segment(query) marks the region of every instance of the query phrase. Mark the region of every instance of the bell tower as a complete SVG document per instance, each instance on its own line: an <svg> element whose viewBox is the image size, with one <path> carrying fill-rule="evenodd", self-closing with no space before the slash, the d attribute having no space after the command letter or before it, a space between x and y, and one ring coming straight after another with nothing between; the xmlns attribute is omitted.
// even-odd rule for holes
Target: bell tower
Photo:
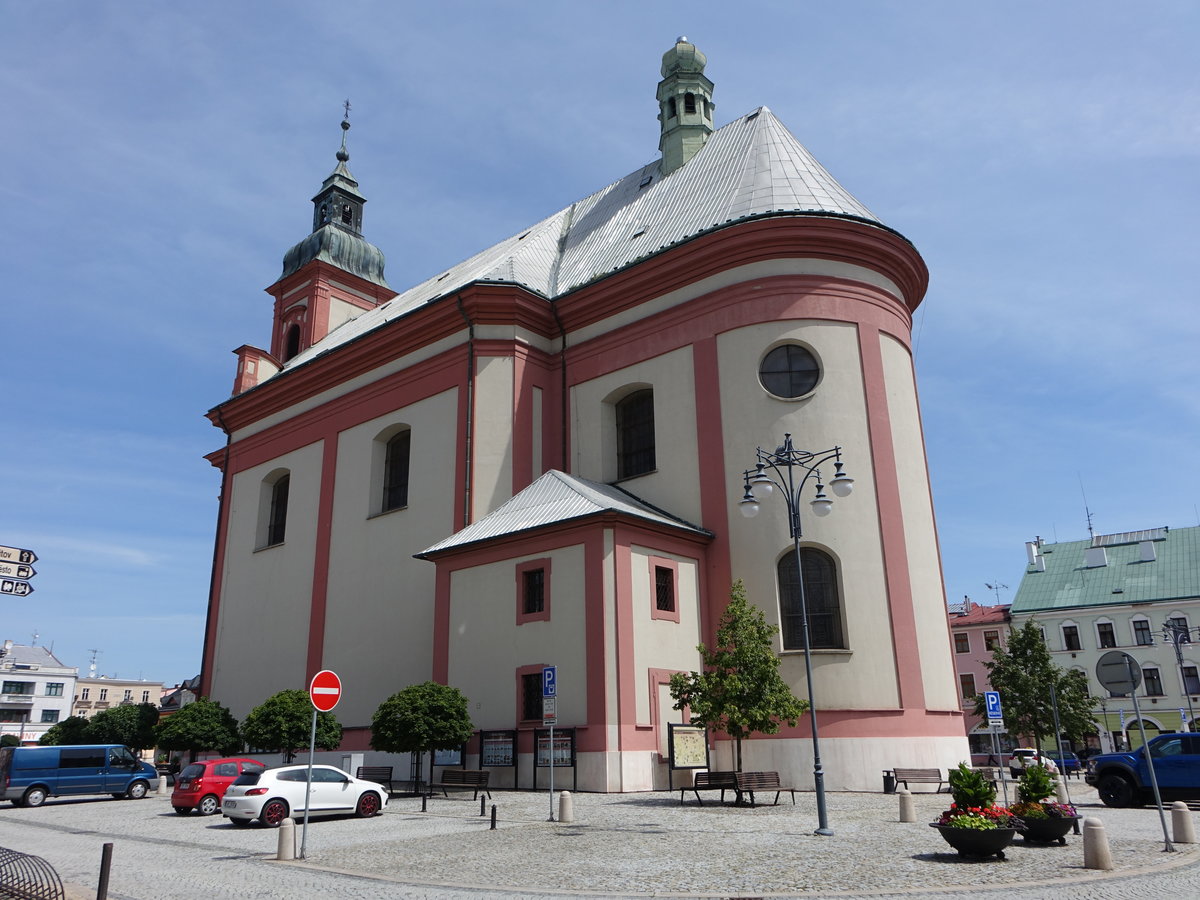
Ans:
<svg viewBox="0 0 1200 900"><path fill-rule="evenodd" d="M713 83L703 74L707 59L685 36L680 36L672 48L663 55L661 68L662 80L658 83L657 93L660 109L658 117L661 129L659 148L662 154L662 174L667 175L686 163L702 148L713 131Z"/></svg>

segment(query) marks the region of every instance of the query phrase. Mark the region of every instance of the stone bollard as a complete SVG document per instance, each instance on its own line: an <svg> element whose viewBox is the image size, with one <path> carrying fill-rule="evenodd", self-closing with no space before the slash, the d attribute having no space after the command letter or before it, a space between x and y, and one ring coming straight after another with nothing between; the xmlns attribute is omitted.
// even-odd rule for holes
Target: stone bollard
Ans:
<svg viewBox="0 0 1200 900"><path fill-rule="evenodd" d="M915 811L913 798L910 792L907 788L900 788L897 792L899 799L899 821L903 823L910 823L916 821Z"/></svg>
<svg viewBox="0 0 1200 900"><path fill-rule="evenodd" d="M1058 802L1064 804L1068 803L1068 796L1066 787L1064 783L1061 779L1056 779L1055 784L1056 798Z"/></svg>
<svg viewBox="0 0 1200 900"><path fill-rule="evenodd" d="M295 820L289 817L283 820L278 830L277 855L277 860L294 860L296 855L295 838Z"/></svg>
<svg viewBox="0 0 1200 900"><path fill-rule="evenodd" d="M156 792L157 795L164 796L171 793L171 789L168 783L168 777L165 775L160 775Z"/></svg>
<svg viewBox="0 0 1200 900"><path fill-rule="evenodd" d="M1184 843L1191 844L1196 843L1194 824L1187 804L1182 801L1177 801L1172 804L1171 810L1173 839L1175 843Z"/></svg>
<svg viewBox="0 0 1200 900"><path fill-rule="evenodd" d="M1110 870L1114 868L1111 851L1103 822L1099 818L1089 817L1084 819L1083 826L1084 867L1089 869Z"/></svg>
<svg viewBox="0 0 1200 900"><path fill-rule="evenodd" d="M559 797L559 821L562 823L569 823L573 822L573 799L571 793L567 791L561 791Z"/></svg>

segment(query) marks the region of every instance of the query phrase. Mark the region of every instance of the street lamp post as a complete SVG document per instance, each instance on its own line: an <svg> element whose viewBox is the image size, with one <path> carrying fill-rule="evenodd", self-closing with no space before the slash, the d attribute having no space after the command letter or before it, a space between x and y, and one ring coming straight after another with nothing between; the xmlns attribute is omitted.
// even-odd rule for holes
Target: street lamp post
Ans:
<svg viewBox="0 0 1200 900"><path fill-rule="evenodd" d="M1163 624L1163 638L1173 645L1177 661L1182 687L1187 701L1189 713L1188 731L1192 730L1195 719L1191 696L1183 671L1184 663L1181 644L1191 643L1191 629L1173 620L1169 620Z"/></svg>
<svg viewBox="0 0 1200 900"><path fill-rule="evenodd" d="M778 488L787 506L789 529L795 555L802 626L802 635L814 761L814 779L818 816L817 835L830 836L834 833L829 827L824 788L824 774L820 754L819 735L811 657L809 621L800 550L801 527L800 512L801 495L810 478L816 478L816 494L810 504L816 516L826 516L830 511L834 500L826 496L819 469L821 465L833 461L836 473L828 485L837 497L847 497L852 491L854 480L844 473L840 446L817 452L795 449L790 432L785 434L784 443L771 453L757 447L755 468L743 472L744 494L740 502L740 509L746 518L756 516L760 507L753 491L757 490L767 497ZM797 481L796 469L801 473Z"/></svg>

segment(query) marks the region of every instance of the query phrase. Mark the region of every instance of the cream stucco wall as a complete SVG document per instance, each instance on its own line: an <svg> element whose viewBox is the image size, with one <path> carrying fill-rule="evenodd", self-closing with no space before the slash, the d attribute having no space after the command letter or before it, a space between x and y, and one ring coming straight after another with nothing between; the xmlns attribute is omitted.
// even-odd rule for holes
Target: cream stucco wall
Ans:
<svg viewBox="0 0 1200 900"><path fill-rule="evenodd" d="M478 360L475 387L474 409L476 436L474 443L472 521L477 520L512 497L513 429L513 357L483 357Z"/></svg>
<svg viewBox="0 0 1200 900"><path fill-rule="evenodd" d="M698 572L696 560L635 545L631 550L631 589L633 609L634 641L634 667L638 683L636 689L636 721L640 724L660 725L652 717L648 672L650 668L689 671L699 668L700 662L695 647L701 641L698 590ZM679 622L653 618L656 600L653 571L655 559L664 559L678 563L676 589ZM677 713L667 721L683 721Z"/></svg>
<svg viewBox="0 0 1200 900"><path fill-rule="evenodd" d="M431 678L435 566L412 556L454 531L456 508L447 498L454 497L455 454L445 452L445 436L456 431L457 391L451 389L339 433L330 553L323 666L339 672L346 694L336 713L343 724L367 725L379 703L400 689ZM411 429L409 494L407 507L377 515L382 478L383 446L376 446L379 435L390 435L396 425Z"/></svg>
<svg viewBox="0 0 1200 900"><path fill-rule="evenodd" d="M737 510L742 470L754 467L756 446L773 451L789 431L797 448L816 451L841 445L847 473L855 479L854 491L849 498L837 498L829 516L818 519L807 504L814 494L809 483L801 512L802 544L817 546L829 553L837 563L845 614L843 624L848 650L820 650L813 653L815 687L822 707L846 709L892 707L899 703L874 480L857 330L853 324L806 320L755 325L723 333L718 339L726 479L730 495L728 528L733 578L744 580L748 599L763 610L769 622L779 625L779 598L775 565L792 547L784 500L776 495L760 499L760 512L756 518L745 520ZM823 375L812 393L798 400L775 399L758 385L758 363L772 347L787 341L801 342L818 357ZM806 693L803 653L784 652L780 671L800 697Z"/></svg>
<svg viewBox="0 0 1200 900"><path fill-rule="evenodd" d="M506 729L515 727L520 712L516 672L523 665L557 665L559 721L566 725L587 721L586 697L587 659L585 642L584 595L584 548L576 544L532 556L524 556L455 571L451 577L449 683L461 689L468 698L473 722L477 728ZM516 625L518 596L516 565L526 560L550 558L550 621L533 621Z"/></svg>
<svg viewBox="0 0 1200 900"><path fill-rule="evenodd" d="M573 387L571 396L573 473L597 481L612 482L616 480L616 440L614 402L623 395L623 388L633 385L652 387L654 391L654 419L657 470L623 481L621 486L689 521L699 521L700 510L698 462L694 453L672 451L677 446L693 447L697 433L693 358L690 347L684 347L604 375Z"/></svg>
<svg viewBox="0 0 1200 900"><path fill-rule="evenodd" d="M221 613L216 626L216 649L211 692L239 719L273 694L283 689L307 689L305 659L308 636L323 442L317 442L235 475L229 483L229 524L225 545L225 565L221 581ZM278 469L290 470L287 527L283 544L257 550L263 479ZM290 648L290 652L279 652L279 648Z"/></svg>
<svg viewBox="0 0 1200 900"><path fill-rule="evenodd" d="M892 337L881 334L881 347L902 511L919 654L921 662L926 708L957 711L961 705L946 619L946 608L923 437L921 427L911 355L908 350Z"/></svg>

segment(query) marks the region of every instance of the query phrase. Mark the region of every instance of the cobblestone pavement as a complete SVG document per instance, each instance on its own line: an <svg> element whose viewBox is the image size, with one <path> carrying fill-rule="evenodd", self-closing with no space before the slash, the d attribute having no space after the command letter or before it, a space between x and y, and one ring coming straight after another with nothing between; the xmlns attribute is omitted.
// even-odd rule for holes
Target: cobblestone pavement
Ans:
<svg viewBox="0 0 1200 900"><path fill-rule="evenodd" d="M1128 898L1200 895L1200 845L1176 845L1177 852L1165 853L1162 827L1156 809L1111 810L1099 805L1093 791L1076 782L1071 791L1082 814L1104 822L1117 869L1106 874L1082 868L1082 837L1070 836L1066 846L1026 846L1018 839L1001 860L969 861L959 858L928 825L948 803L948 795L914 794L917 823L899 823L897 796L840 792L827 796L832 837L817 836L813 795L799 794L794 808L785 794L778 807L739 808L706 799L703 807L664 792L628 795L575 794L573 823L550 822L548 793L496 792L497 830L469 795L431 800L424 814L419 799L395 798L381 817L367 821L348 818L312 822L308 833L307 860L275 862L278 832L258 828L235 829L219 818L177 817L163 796L137 802L104 800L51 801L39 809L0 808L0 845L46 857L72 887L74 898L94 897L103 842L115 843L109 895L114 900L191 900L198 897L425 898L447 900L487 897L670 896L720 897L971 896L992 892L1006 898Z"/></svg>

